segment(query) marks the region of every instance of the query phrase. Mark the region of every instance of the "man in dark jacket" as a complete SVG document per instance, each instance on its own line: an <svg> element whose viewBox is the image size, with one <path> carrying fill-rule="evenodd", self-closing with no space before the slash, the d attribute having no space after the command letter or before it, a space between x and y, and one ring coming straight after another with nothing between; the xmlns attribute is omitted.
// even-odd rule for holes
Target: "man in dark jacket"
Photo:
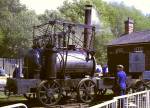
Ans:
<svg viewBox="0 0 150 108"><path fill-rule="evenodd" d="M15 64L15 69L13 73L13 78L21 78L21 74L20 69L18 64Z"/></svg>

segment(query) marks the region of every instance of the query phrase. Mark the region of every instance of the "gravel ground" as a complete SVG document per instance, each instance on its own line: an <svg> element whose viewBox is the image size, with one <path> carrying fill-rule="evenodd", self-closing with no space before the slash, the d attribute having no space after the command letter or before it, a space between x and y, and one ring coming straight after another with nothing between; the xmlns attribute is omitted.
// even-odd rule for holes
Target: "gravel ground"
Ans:
<svg viewBox="0 0 150 108"><path fill-rule="evenodd" d="M23 103L27 105L28 107L29 108L45 108L36 100L30 100L30 101L25 99L23 96L13 96L9 97L9 98L5 96L3 92L0 92L0 107L8 105L16 104L17 103ZM71 103L67 103L69 102L65 100L69 100L67 98L63 98L59 105L53 106L51 107L54 108L61 108L59 107L64 108L81 108L76 106L80 106L80 104L84 106L86 106L82 108L87 108L87 107L95 105L101 103L105 101L110 100L113 98L113 95L109 93L107 95L101 96L97 96L94 102L93 102L89 104L79 103L76 101L72 101Z"/></svg>

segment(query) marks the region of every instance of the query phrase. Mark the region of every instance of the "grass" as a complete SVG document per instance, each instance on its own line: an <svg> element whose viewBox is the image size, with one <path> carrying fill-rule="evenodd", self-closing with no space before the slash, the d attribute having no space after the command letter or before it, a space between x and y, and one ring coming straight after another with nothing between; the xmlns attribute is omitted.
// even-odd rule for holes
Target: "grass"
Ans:
<svg viewBox="0 0 150 108"><path fill-rule="evenodd" d="M3 102L13 102L27 100L22 96L16 96L16 95L8 97L9 96L7 96L2 92L0 92L0 103Z"/></svg>

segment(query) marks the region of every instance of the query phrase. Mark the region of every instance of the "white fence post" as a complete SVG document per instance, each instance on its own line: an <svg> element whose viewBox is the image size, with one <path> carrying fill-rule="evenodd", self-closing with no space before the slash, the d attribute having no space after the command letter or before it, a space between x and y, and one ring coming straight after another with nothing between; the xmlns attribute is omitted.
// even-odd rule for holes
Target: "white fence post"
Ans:
<svg viewBox="0 0 150 108"><path fill-rule="evenodd" d="M150 103L149 98L150 100L150 96L149 92L150 92L149 90L146 94L146 108L150 108Z"/></svg>
<svg viewBox="0 0 150 108"><path fill-rule="evenodd" d="M108 101L105 102L91 107L92 108L108 108L106 107L111 108L150 108L150 90L146 90L146 91L139 92L131 94L129 94L122 96L114 97L112 100Z"/></svg>

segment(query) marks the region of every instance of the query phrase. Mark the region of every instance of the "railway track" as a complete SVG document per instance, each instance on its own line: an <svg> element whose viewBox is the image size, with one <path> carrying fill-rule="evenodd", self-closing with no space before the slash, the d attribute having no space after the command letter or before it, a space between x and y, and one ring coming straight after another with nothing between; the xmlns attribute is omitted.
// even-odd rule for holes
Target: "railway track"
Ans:
<svg viewBox="0 0 150 108"><path fill-rule="evenodd" d="M78 102L75 100L69 100L66 98L61 99L64 100L60 102L60 104L49 107L52 108L87 108L94 105L101 103L105 101L110 100L114 97L113 96L112 94L108 94L110 95L98 96L95 100L95 101L89 104L82 103ZM46 108L44 107L36 100L31 100L33 101L29 100L24 99L26 98L20 97L15 97L13 96L8 99L4 98L2 98L0 96L0 107L8 105L10 105L18 103L22 103L28 106L28 108ZM17 100L12 100L15 98Z"/></svg>
<svg viewBox="0 0 150 108"><path fill-rule="evenodd" d="M60 105L51 106L50 108L88 108L90 106L88 104L82 103L71 103L73 104Z"/></svg>

